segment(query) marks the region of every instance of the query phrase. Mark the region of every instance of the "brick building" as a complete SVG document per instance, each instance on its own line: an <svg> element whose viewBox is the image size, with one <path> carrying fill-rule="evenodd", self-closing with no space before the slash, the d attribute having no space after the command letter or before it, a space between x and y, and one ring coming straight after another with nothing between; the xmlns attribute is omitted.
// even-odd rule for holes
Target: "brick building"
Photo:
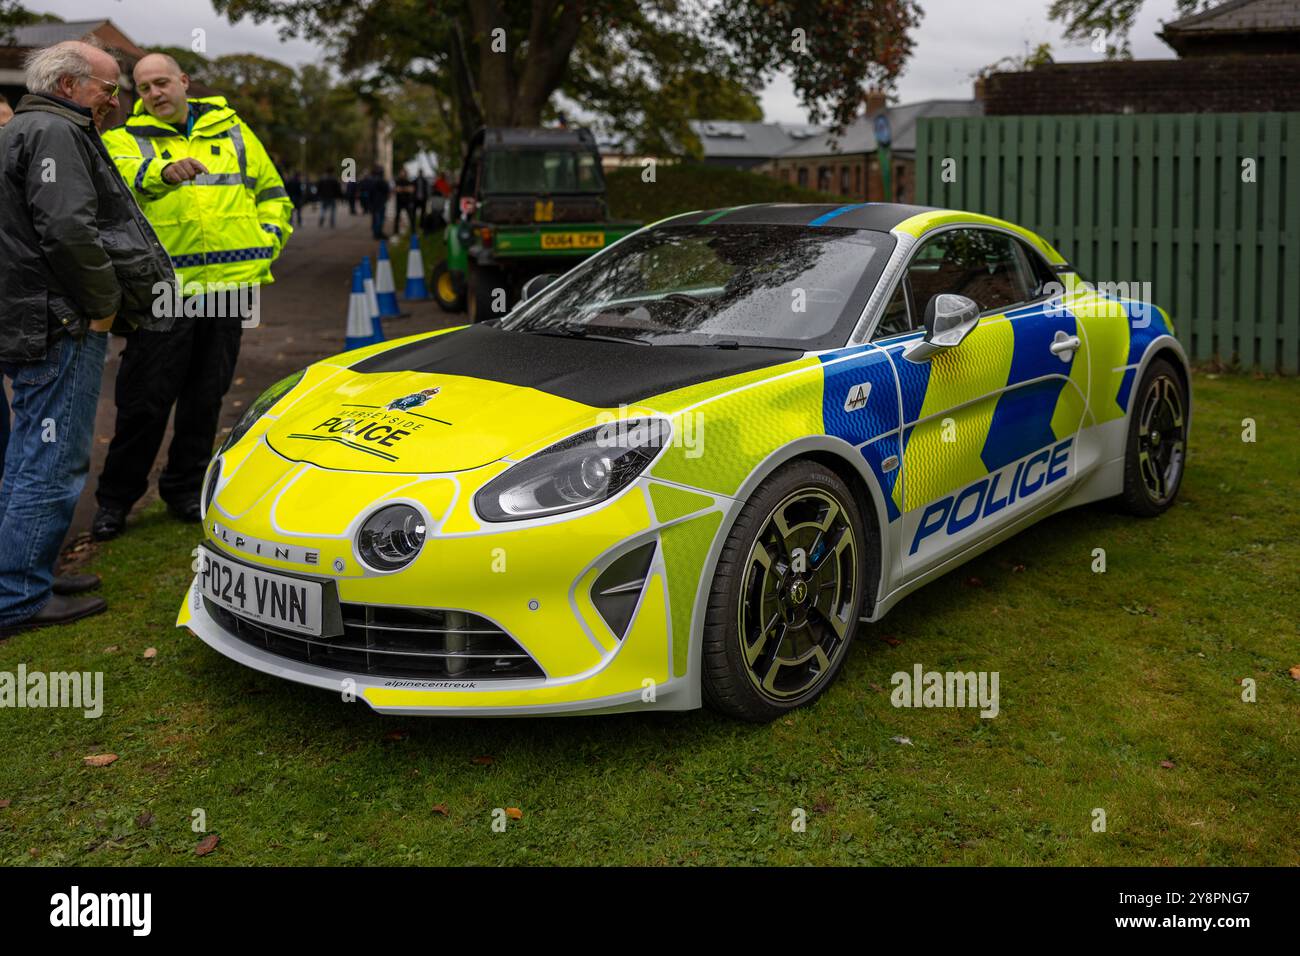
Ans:
<svg viewBox="0 0 1300 956"><path fill-rule="evenodd" d="M917 121L927 117L957 117L982 115L982 104L977 100L933 100L899 106L886 106L882 94L871 94L864 115L849 125L839 137L823 133L793 145L756 169L786 182L853 200L886 201L878 159L878 147L874 127L875 116L883 112L890 121L892 143L890 159L892 168L891 201L913 202Z"/></svg>
<svg viewBox="0 0 1300 956"><path fill-rule="evenodd" d="M26 92L23 60L31 51L69 40L80 40L92 35L117 59L120 73L119 80L122 86L118 111L110 116L106 126L111 127L124 121L133 103L131 73L135 64L147 51L138 46L107 18L102 19L62 22L46 22L14 27L10 44L0 47L0 90L14 106Z"/></svg>
<svg viewBox="0 0 1300 956"><path fill-rule="evenodd" d="M1047 64L1025 72L992 74L984 83L985 113L993 115L1274 112L1300 111L1300 3L1295 0L1229 0L1210 10L1165 24L1159 35L1178 55L1179 59Z"/></svg>

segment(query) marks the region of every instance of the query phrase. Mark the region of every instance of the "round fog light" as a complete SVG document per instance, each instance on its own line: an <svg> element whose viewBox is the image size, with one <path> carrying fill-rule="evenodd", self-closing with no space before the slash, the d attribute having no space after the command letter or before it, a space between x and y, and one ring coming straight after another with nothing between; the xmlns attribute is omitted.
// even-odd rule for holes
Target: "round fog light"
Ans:
<svg viewBox="0 0 1300 956"><path fill-rule="evenodd" d="M414 508L404 503L381 508L364 522L358 534L357 543L359 555L365 563L376 570L389 571L400 569L410 563L419 552L424 542L426 530L423 516Z"/></svg>

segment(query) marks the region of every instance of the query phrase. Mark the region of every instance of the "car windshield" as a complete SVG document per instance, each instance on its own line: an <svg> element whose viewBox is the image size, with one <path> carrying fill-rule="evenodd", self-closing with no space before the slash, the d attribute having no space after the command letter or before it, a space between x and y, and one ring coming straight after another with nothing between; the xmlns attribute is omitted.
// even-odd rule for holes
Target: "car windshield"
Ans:
<svg viewBox="0 0 1300 956"><path fill-rule="evenodd" d="M747 345L810 350L843 346L881 274L895 243L886 233L792 224L720 224L663 226L640 231L582 265L499 322L506 330L588 337L613 337L656 345Z"/></svg>
<svg viewBox="0 0 1300 956"><path fill-rule="evenodd" d="M605 189L596 153L585 150L514 149L510 150L490 150L484 154L484 194L508 194L599 193Z"/></svg>

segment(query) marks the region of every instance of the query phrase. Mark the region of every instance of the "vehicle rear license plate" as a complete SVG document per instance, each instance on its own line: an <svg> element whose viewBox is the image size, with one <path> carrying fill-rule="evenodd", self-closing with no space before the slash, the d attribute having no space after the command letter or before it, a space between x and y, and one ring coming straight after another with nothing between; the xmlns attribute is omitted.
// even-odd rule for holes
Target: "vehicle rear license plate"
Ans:
<svg viewBox="0 0 1300 956"><path fill-rule="evenodd" d="M316 636L322 633L322 583L278 574L240 564L202 548L199 553L199 587L204 595L244 618L249 618L270 626Z"/></svg>
<svg viewBox="0 0 1300 956"><path fill-rule="evenodd" d="M559 232L557 233L542 233L541 238L541 249L589 249L602 248L605 241L604 233L571 233Z"/></svg>

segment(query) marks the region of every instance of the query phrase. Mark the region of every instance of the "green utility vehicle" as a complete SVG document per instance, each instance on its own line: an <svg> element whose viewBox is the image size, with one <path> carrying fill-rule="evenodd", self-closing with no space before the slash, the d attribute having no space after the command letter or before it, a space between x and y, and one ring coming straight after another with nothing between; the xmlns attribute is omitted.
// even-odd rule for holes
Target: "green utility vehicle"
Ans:
<svg viewBox="0 0 1300 956"><path fill-rule="evenodd" d="M447 312L467 310L471 323L505 313L522 296L524 284L532 277L558 274L640 227L639 223L610 220L605 195L606 188L594 135L587 129L485 128L474 135L456 188L445 204L447 259L435 268L432 279L435 298ZM544 283L531 283L528 292L536 292Z"/></svg>

